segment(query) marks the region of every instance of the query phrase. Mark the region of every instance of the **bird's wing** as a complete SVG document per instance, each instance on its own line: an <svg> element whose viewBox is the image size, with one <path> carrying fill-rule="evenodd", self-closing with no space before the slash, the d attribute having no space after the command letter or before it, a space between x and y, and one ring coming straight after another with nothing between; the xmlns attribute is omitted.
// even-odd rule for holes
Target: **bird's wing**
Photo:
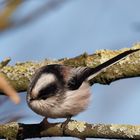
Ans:
<svg viewBox="0 0 140 140"><path fill-rule="evenodd" d="M83 82L85 79L86 81L86 79L93 69L94 68L84 67L76 67L78 68L73 68L71 69L71 73L69 79L67 83L69 83L67 85L70 90L75 90L79 88Z"/></svg>

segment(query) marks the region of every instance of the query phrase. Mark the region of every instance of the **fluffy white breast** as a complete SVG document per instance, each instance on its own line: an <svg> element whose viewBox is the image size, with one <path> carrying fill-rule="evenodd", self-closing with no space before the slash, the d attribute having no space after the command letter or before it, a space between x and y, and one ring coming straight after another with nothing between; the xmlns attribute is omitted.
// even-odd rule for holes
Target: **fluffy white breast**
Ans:
<svg viewBox="0 0 140 140"><path fill-rule="evenodd" d="M83 82L83 83L80 87L79 89L71 91L67 91L66 93L66 97L63 103L62 107L63 109L61 110L65 110L68 114L76 115L81 112L85 110L88 106L90 102L90 94L91 96L90 88L89 84L87 82Z"/></svg>
<svg viewBox="0 0 140 140"><path fill-rule="evenodd" d="M45 100L36 100L32 102L29 102L29 106L37 113L43 116L53 118L67 118L67 117L76 115L81 112L85 110L87 107L89 103L90 99L90 87L88 83L84 82L80 87L79 89L71 91L67 91L67 92L61 94L61 96L56 96L50 97Z"/></svg>

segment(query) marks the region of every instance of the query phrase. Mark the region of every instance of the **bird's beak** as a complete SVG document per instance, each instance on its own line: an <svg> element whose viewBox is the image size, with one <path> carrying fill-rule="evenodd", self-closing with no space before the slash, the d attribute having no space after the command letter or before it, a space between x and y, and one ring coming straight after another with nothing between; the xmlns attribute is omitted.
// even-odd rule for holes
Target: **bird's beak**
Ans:
<svg viewBox="0 0 140 140"><path fill-rule="evenodd" d="M30 102L36 100L36 95L34 91L33 90L30 94L29 102L30 100Z"/></svg>
<svg viewBox="0 0 140 140"><path fill-rule="evenodd" d="M30 98L30 102L34 101L36 99Z"/></svg>
<svg viewBox="0 0 140 140"><path fill-rule="evenodd" d="M28 100L31 102L37 99L33 97L32 97Z"/></svg>

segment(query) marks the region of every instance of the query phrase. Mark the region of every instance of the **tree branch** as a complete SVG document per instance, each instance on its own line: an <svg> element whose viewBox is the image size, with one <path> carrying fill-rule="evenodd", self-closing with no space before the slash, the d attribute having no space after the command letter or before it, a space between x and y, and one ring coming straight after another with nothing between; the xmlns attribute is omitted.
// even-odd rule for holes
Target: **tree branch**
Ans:
<svg viewBox="0 0 140 140"><path fill-rule="evenodd" d="M29 22L33 21L41 16L41 15L50 13L53 9L54 10L60 6L65 2L67 2L67 0L51 0L46 2L41 6L40 6L34 10L33 9L30 13L29 11L27 16L26 14L25 17L24 17L19 20L11 20L12 18L12 14L17 11L16 10L20 5L22 8L22 4L26 2L27 2L29 1L17 0L6 0L8 1L4 2L6 6L4 7L2 11L0 11L0 31L6 31L8 29L18 28L29 23Z"/></svg>
<svg viewBox="0 0 140 140"><path fill-rule="evenodd" d="M0 67L1 69L0 75L2 75L10 81L13 86L18 92L25 91L26 91L30 80L35 71L35 70L44 65L55 63L56 63L73 66L75 67L80 66L96 67L97 66L118 54L126 50L140 48L140 44L136 44L131 48L127 48L119 50L114 51L110 50L100 50L96 52L93 54L89 55L85 53L81 55L74 58L69 58L71 59L66 58L54 61L52 60L45 60L41 62L32 62L18 63L13 66L9 66L9 65L6 66ZM105 71L100 74L93 79L92 80L93 83L108 84L119 79L127 78L131 77L135 77L140 76L140 51L130 55L123 60L112 66ZM0 66L3 65L2 63L0 63Z"/></svg>
<svg viewBox="0 0 140 140"><path fill-rule="evenodd" d="M1 20L0 25L0 31L4 30L10 26L11 26L10 19L10 17L16 9L22 2L22 0L7 0L6 3L5 9L4 7L2 11L0 11L0 22Z"/></svg>
<svg viewBox="0 0 140 140"><path fill-rule="evenodd" d="M68 137L87 138L99 138L118 139L140 139L140 126L133 125L109 124L89 124L85 122L81 122L73 120L72 120L64 127L61 126L64 124L60 123L56 123L47 125L45 129L43 126L42 128L40 124L19 124L15 122L9 123L5 125L0 125L0 138L19 139L31 138L44 137L56 137L63 136Z"/></svg>
<svg viewBox="0 0 140 140"><path fill-rule="evenodd" d="M0 138L19 139L54 136L78 137L83 138L96 138L96 137L100 138L131 139L140 139L140 126L130 125L97 124L90 124L83 122L71 121L64 127L66 128L62 127L62 123L51 124L46 126L45 128L38 124L19 124L15 122L6 124L0 125ZM73 66L77 67L78 66L82 66L95 67L106 61L111 58L126 50L130 50L127 48L116 51L106 50L101 50L91 55L86 54L86 53L81 55L74 58L67 59L67 58L54 61L50 60L45 60L41 62L32 62L18 63L13 66L5 65L10 61L8 59L0 63L0 75L4 75L18 91L26 91L30 80L36 69L44 65L55 63ZM102 73L91 80L94 83L108 84L116 80L125 78L132 77L140 76L140 52L137 52L131 55L130 55L123 60L112 66ZM130 49L140 48L140 44L136 44Z"/></svg>

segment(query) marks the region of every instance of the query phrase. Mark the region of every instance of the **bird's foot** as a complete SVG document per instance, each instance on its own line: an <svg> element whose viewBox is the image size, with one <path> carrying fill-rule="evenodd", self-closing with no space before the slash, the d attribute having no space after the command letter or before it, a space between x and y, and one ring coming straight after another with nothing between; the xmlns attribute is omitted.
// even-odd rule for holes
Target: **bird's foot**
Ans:
<svg viewBox="0 0 140 140"><path fill-rule="evenodd" d="M52 124L48 122L48 118L44 118L40 123L40 126L44 128L45 128L51 125Z"/></svg>
<svg viewBox="0 0 140 140"><path fill-rule="evenodd" d="M65 134L66 127L71 120L72 122L71 117L69 117L66 119L67 120L63 122L61 126L62 130L63 130L63 134ZM86 140L86 138L78 138L81 140Z"/></svg>
<svg viewBox="0 0 140 140"><path fill-rule="evenodd" d="M65 122L62 123L61 128L63 129L63 133L64 133L67 125L71 120L71 117L68 117Z"/></svg>

